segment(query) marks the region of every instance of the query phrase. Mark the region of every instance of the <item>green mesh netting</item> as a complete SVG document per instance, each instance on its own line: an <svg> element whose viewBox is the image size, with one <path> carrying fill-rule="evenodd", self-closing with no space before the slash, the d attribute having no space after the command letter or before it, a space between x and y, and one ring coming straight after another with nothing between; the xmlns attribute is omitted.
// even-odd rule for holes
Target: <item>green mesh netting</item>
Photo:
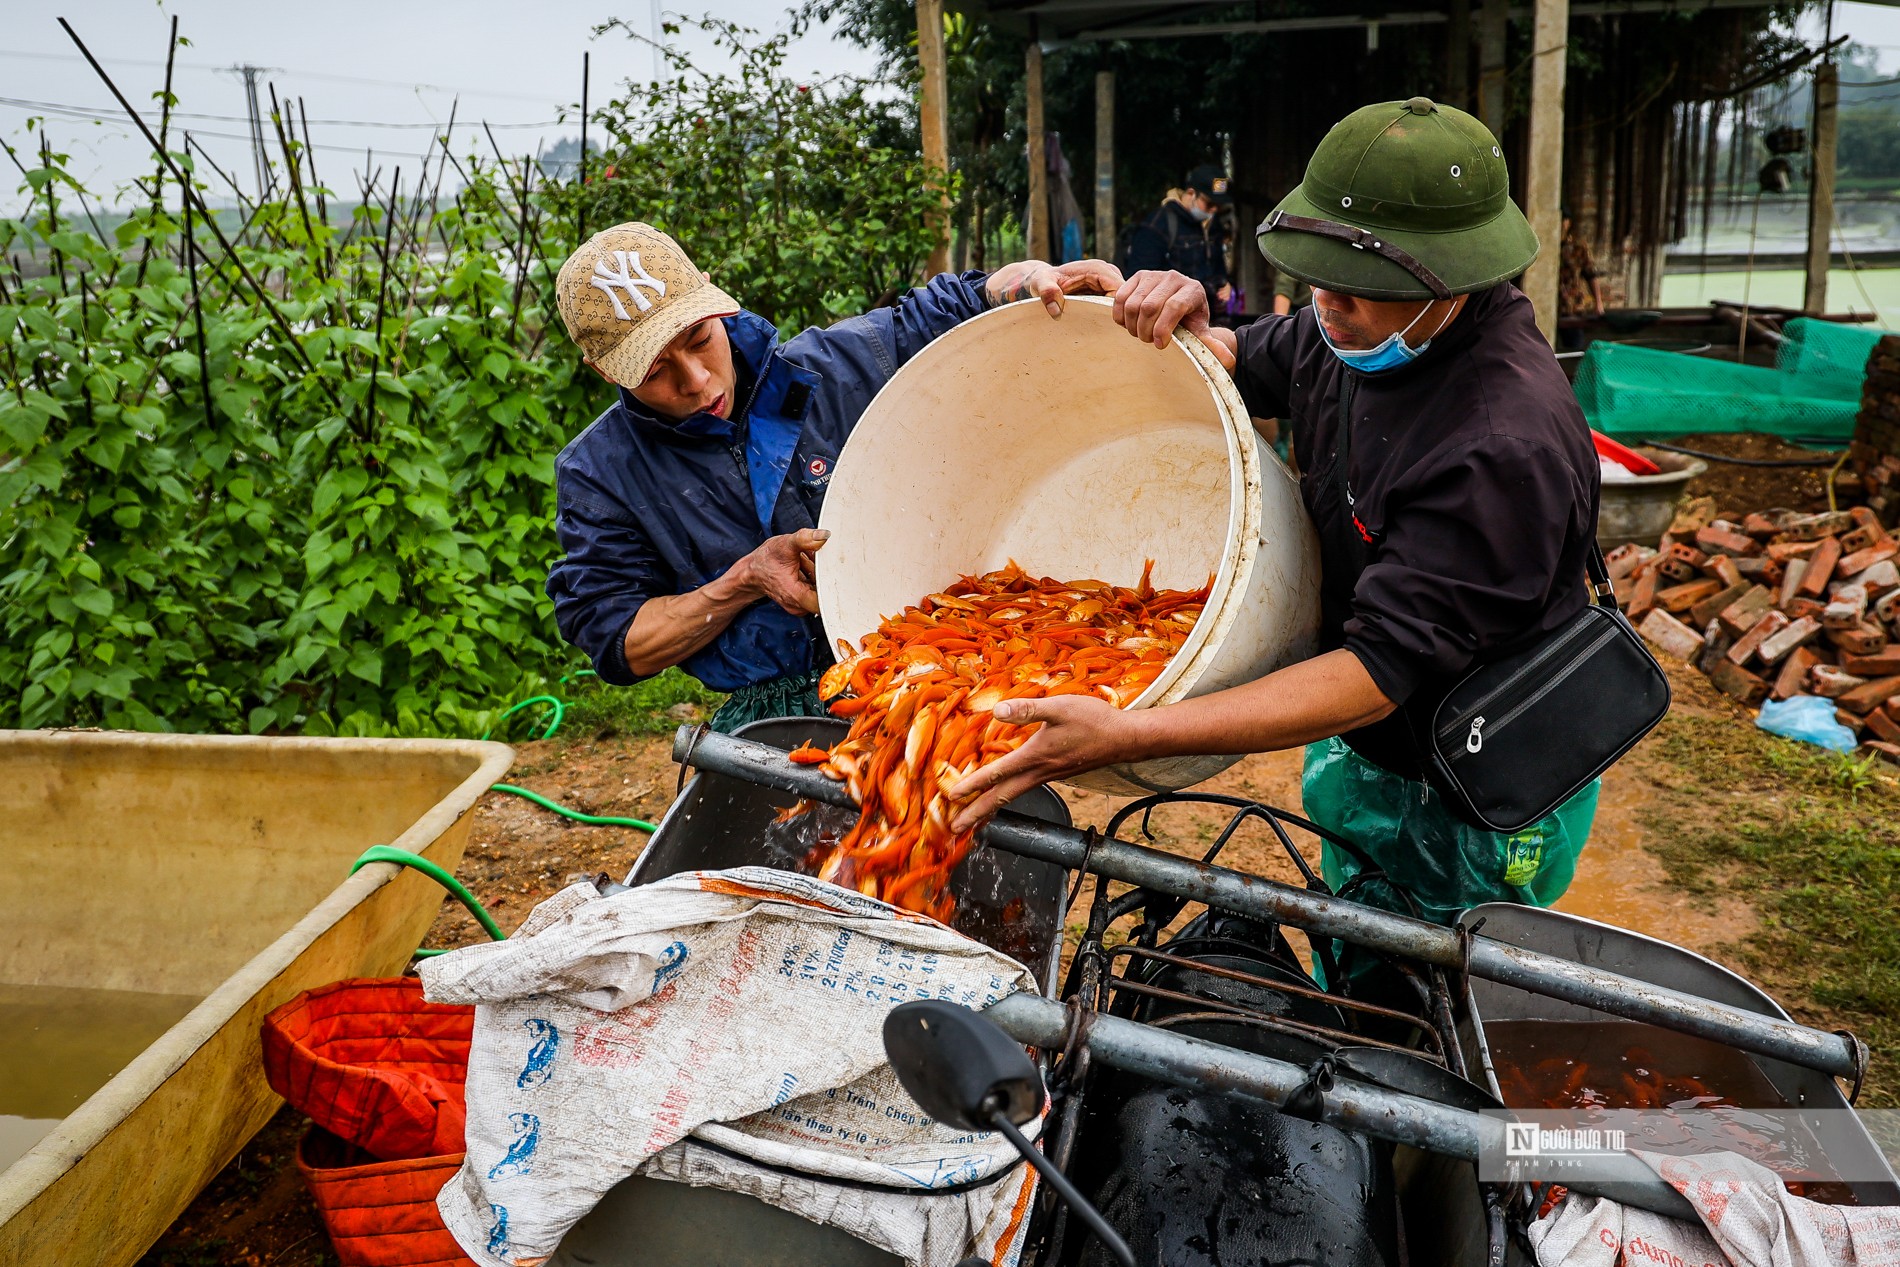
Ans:
<svg viewBox="0 0 1900 1267"><path fill-rule="evenodd" d="M1599 341L1587 349L1573 387L1592 426L1612 436L1657 438L1709 432L1768 432L1789 439L1844 446L1852 436L1867 356L1885 330L1799 318L1787 322L1776 368L1741 365L1703 357Z"/></svg>

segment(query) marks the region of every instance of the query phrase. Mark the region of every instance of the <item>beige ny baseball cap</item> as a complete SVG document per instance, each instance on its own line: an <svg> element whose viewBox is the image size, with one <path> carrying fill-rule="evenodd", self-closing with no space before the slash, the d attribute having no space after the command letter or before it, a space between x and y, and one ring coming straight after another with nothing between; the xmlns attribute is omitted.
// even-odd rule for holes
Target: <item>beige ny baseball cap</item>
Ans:
<svg viewBox="0 0 1900 1267"><path fill-rule="evenodd" d="M741 307L733 298L706 280L673 238L645 223L631 222L603 230L584 243L562 266L557 281L558 309L571 338L600 371L620 386L636 388L646 377L655 359L677 335L705 318L735 315Z"/></svg>

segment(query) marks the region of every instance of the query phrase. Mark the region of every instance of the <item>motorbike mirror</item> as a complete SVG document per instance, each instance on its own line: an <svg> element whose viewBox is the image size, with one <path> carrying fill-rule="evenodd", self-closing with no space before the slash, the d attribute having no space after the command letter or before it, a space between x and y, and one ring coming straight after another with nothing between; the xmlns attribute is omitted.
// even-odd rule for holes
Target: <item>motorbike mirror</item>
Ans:
<svg viewBox="0 0 1900 1267"><path fill-rule="evenodd" d="M1087 1198L1016 1127L1040 1113L1047 1098L1040 1076L1024 1049L987 1018L967 1008L939 1000L921 1000L896 1006L886 1017L882 1036L887 1057L906 1092L933 1118L957 1130L999 1131L1042 1176L1123 1267L1136 1267L1131 1249ZM967 1259L957 1267L968 1267L979 1260Z"/></svg>
<svg viewBox="0 0 1900 1267"><path fill-rule="evenodd" d="M887 1015L883 1028L884 1049L903 1088L932 1117L960 1130L989 1131L999 1110L1011 1123L1020 1124L1037 1116L1046 1100L1042 1082L1026 1051L992 1022L968 1008L938 1000L923 1000L899 1005Z"/></svg>

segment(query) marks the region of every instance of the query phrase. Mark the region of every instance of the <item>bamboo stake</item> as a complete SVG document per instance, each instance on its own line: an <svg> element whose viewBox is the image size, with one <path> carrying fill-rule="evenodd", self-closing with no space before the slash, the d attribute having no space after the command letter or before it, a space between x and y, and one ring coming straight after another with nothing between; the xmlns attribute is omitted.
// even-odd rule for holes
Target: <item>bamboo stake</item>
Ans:
<svg viewBox="0 0 1900 1267"><path fill-rule="evenodd" d="M197 355L200 371L200 387L207 428L215 431L216 425L212 410L206 333L203 318L203 307L197 270L192 211L192 199L189 195L184 199L185 241L188 280L192 293L192 312L197 334Z"/></svg>
<svg viewBox="0 0 1900 1267"><path fill-rule="evenodd" d="M382 332L390 267L389 252L400 188L400 166L394 172L388 208L385 212L384 234L380 248L381 271L372 333L375 345L366 402L365 429L361 434L367 440L376 417L377 379L382 360Z"/></svg>
<svg viewBox="0 0 1900 1267"><path fill-rule="evenodd" d="M341 410L341 404L326 382L317 376L317 371L267 290L252 275L244 262L200 201L199 211L206 214L207 223L250 287L258 297L292 353L335 407ZM67 21L62 17L57 20L110 91L173 173L191 200L199 196L162 148L148 126Z"/></svg>
<svg viewBox="0 0 1900 1267"><path fill-rule="evenodd" d="M161 151L166 143L172 103L173 72L178 36L178 17L174 14L171 18L158 139ZM155 173L152 185L152 214L154 221L163 213L162 194L164 167L161 162ZM134 288L142 287L150 254L152 237L149 231L144 236Z"/></svg>

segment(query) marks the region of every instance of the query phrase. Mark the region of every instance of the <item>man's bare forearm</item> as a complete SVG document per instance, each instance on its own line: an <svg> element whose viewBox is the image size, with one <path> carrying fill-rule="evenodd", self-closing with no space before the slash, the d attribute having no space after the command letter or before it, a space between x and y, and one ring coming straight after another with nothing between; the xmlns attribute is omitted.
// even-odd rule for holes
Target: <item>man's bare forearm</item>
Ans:
<svg viewBox="0 0 1900 1267"><path fill-rule="evenodd" d="M1140 728L1139 747L1143 758L1192 754L1266 752L1292 748L1353 730L1386 717L1396 708L1377 686L1356 654L1342 648L1296 664L1249 683L1161 708L1127 714Z"/></svg>
<svg viewBox="0 0 1900 1267"><path fill-rule="evenodd" d="M730 573L688 593L650 598L640 607L624 638L624 653L629 670L637 676L649 676L679 663L718 637L742 610L759 599L760 594L742 578Z"/></svg>

